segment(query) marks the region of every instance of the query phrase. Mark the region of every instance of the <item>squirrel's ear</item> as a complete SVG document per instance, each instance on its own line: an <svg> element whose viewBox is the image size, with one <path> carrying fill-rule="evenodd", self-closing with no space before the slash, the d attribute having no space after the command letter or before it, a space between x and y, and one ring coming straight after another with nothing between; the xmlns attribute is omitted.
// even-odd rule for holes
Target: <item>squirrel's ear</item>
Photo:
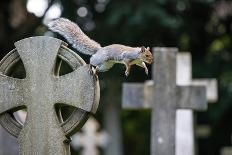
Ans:
<svg viewBox="0 0 232 155"><path fill-rule="evenodd" d="M145 52L145 47L143 45L141 48L141 53Z"/></svg>
<svg viewBox="0 0 232 155"><path fill-rule="evenodd" d="M150 51L150 47L145 48L149 51Z"/></svg>

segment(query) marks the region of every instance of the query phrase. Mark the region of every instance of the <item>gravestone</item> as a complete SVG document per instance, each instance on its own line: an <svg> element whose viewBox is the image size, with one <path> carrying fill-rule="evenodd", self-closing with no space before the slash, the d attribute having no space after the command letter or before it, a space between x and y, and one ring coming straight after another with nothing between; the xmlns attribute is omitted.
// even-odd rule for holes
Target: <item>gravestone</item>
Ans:
<svg viewBox="0 0 232 155"><path fill-rule="evenodd" d="M79 150L79 148L82 148L81 153L81 155L98 155L100 154L98 148L98 147L105 148L106 148L109 142L109 137L107 133L103 131L98 131L100 126L98 122L93 118L90 118L83 127L82 130L84 132L80 133L76 133L76 134L72 136L72 141L71 145L72 145L74 149Z"/></svg>
<svg viewBox="0 0 232 155"><path fill-rule="evenodd" d="M32 155L36 154L53 155L66 155L70 154L69 147L69 141L66 137L68 137L81 128L84 123L88 118L90 113L95 113L97 109L99 101L99 84L96 76L91 74L89 65L86 65L85 63L80 57L65 46L66 44L60 40L54 38L41 36L23 39L15 43L16 49L12 50L9 54L4 57L0 63L0 70L2 74L0 74L0 123L6 130L17 138L19 145L19 150L20 154L28 154ZM68 64L73 70L73 71L62 76L56 76L54 73L57 58L59 58ZM12 67L21 60L23 63L26 74L25 78L20 79L12 77L9 77ZM63 121L57 114L55 108L61 108L65 105L73 107L77 107L75 109L68 119ZM11 113L23 108L27 108L27 117L24 126L18 122L12 117Z"/></svg>
<svg viewBox="0 0 232 155"><path fill-rule="evenodd" d="M181 109L204 110L207 108L206 99L206 91L204 86L180 86L176 85L176 62L177 48L153 48L154 61L152 74L153 76L153 81L145 82L145 84L139 84L127 83L123 85L123 94L122 101L124 109L135 109L148 108L152 109L151 134L151 155L175 155L175 127L176 109Z"/></svg>
<svg viewBox="0 0 232 155"><path fill-rule="evenodd" d="M182 52L177 54L177 77L176 81L178 85L185 86L189 85L204 86L206 87L206 91L207 101L209 102L213 102L217 101L217 83L216 79L197 79L192 80L192 69L191 54L187 52ZM192 110L182 109L178 109L176 115L176 155L193 155L195 154L194 135L194 125L193 112Z"/></svg>

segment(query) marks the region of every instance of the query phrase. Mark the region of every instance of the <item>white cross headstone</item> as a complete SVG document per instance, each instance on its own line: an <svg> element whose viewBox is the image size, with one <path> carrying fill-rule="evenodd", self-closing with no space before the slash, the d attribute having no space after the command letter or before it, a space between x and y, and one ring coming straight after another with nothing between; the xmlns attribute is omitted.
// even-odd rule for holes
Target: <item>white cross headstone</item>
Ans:
<svg viewBox="0 0 232 155"><path fill-rule="evenodd" d="M131 84L127 83L123 85L123 97L122 101L123 105L123 108L133 109L148 108L152 109L152 120L151 124L152 128L151 141L151 155L175 155L175 129L176 109L181 109L204 110L207 108L206 99L206 91L204 86L195 86L191 85L185 86L180 86L176 84L176 62L177 48L154 48L153 51L154 57L153 72L153 81L145 82L145 84Z"/></svg>
<svg viewBox="0 0 232 155"><path fill-rule="evenodd" d="M192 69L191 54L186 52L182 52L177 54L177 77L176 81L178 85L187 86L187 85L206 86L206 90L207 100L209 102L213 102L217 101L217 83L216 79L200 79L192 80ZM195 153L194 140L193 111L191 110L183 109L179 109L178 111L177 109L176 120L176 155L194 155Z"/></svg>
<svg viewBox="0 0 232 155"><path fill-rule="evenodd" d="M71 145L74 149L78 150L81 146L83 149L81 152L81 155L99 155L99 152L98 147L103 147L103 148L107 147L107 145L109 141L109 137L107 133L103 131L101 131L99 132L98 130L100 126L98 122L93 118L93 117L89 119L83 127L82 129L82 133L78 133L72 136L72 140Z"/></svg>

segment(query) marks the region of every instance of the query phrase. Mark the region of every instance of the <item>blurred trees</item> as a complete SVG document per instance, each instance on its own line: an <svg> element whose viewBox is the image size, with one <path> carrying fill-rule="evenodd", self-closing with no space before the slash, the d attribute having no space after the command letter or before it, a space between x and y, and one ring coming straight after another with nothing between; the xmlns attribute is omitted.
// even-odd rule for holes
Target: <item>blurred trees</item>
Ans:
<svg viewBox="0 0 232 155"><path fill-rule="evenodd" d="M212 129L212 134L208 139L200 140L199 150L200 154L209 155L218 154L219 149L224 145L230 145L232 128L231 122L232 106L232 6L232 1L205 0L196 0L192 1L188 0L87 0L50 0L46 12L52 4L59 3L62 7L62 16L66 17L78 23L85 31L89 36L103 45L118 43L134 46L139 46L143 45L152 47L157 46L177 46L180 51L190 51L193 56L193 76L198 78L205 77L214 77L219 79L219 93L220 98L218 103L209 106L209 111L198 114L197 123L210 125ZM43 24L43 18L46 16L38 17L27 11L26 6L27 0L0 0L0 48L2 57L13 47L13 43L18 40L33 35L42 35L48 30ZM123 123L124 153L136 155L143 154L149 154L150 114L146 111L135 112L123 111L121 114ZM108 72L100 74L100 78L102 87L102 97L100 109L104 109L104 105L108 100L104 99L107 94L107 90L113 88L115 92L111 99L115 98L115 104L120 105L121 83L127 81L127 82L136 81L142 82L150 77L145 75L143 70L137 67L133 68L129 78L124 77L124 68L120 65L116 65L113 69ZM77 13L80 7L87 9L87 14L81 18ZM115 79L119 85L113 87ZM101 111L97 117L102 117ZM88 60L88 57L81 55Z"/></svg>

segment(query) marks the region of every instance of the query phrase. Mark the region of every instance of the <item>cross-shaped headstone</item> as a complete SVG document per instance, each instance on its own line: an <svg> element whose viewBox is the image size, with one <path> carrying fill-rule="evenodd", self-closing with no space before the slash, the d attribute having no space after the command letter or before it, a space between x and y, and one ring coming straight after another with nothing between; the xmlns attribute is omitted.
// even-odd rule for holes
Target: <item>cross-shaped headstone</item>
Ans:
<svg viewBox="0 0 232 155"><path fill-rule="evenodd" d="M81 151L81 155L99 155L99 152L97 147L101 147L105 148L107 145L109 141L109 137L107 133L103 131L99 132L98 131L100 125L99 124L94 118L90 118L83 127L82 130L83 131L82 133L78 133L74 135L73 134L71 146L72 144L72 146L77 149L81 147L84 149Z"/></svg>
<svg viewBox="0 0 232 155"><path fill-rule="evenodd" d="M22 107L27 107L27 117L24 126L19 135L18 139L20 154L32 154L59 155L70 154L69 149L69 145L64 143L66 139L64 132L59 123L55 110L55 104L60 103L79 108L87 112L95 112L96 108L95 104L98 104L96 98L96 78L90 74L88 65L82 66L70 73L62 76L54 76L54 68L58 52L63 42L57 39L48 37L32 37L21 40L15 43L16 48L24 65L26 72L26 78L22 79L13 78L2 74L0 74L0 114Z"/></svg>
<svg viewBox="0 0 232 155"><path fill-rule="evenodd" d="M123 108L137 109L144 108L152 108L152 119L151 124L152 128L151 141L151 155L175 155L175 127L176 109L183 109L204 110L207 108L206 99L206 91L204 86L180 86L176 85L176 55L178 50L175 48L153 48L154 61L153 68L153 81L145 82L145 85L141 84L123 84Z"/></svg>
<svg viewBox="0 0 232 155"><path fill-rule="evenodd" d="M193 112L192 110L182 109L178 109L176 115L176 155L193 155L195 154L194 135L194 127ZM192 80L192 69L191 54L187 52L182 52L177 54L177 78L176 80L178 85L184 86L193 85L199 85L206 86L207 101L211 102L215 102L217 99L217 83L216 79L200 79Z"/></svg>

